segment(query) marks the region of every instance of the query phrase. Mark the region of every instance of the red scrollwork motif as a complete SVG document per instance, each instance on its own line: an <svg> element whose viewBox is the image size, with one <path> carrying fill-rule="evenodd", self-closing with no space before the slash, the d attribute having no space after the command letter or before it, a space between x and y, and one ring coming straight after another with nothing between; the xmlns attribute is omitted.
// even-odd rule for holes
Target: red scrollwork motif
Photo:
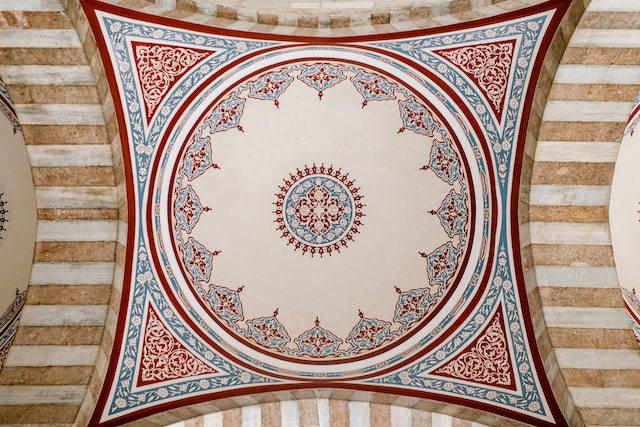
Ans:
<svg viewBox="0 0 640 427"><path fill-rule="evenodd" d="M141 363L138 385L144 385L156 382L208 374L216 373L216 370L199 359L177 340L168 330L152 307L149 307L147 324L145 329Z"/></svg>
<svg viewBox="0 0 640 427"><path fill-rule="evenodd" d="M488 99L496 115L500 116L502 111L504 99L508 84L514 49L514 41L500 42L473 46L467 46L438 52L445 57L472 78Z"/></svg>
<svg viewBox="0 0 640 427"><path fill-rule="evenodd" d="M435 373L455 378L469 380L488 385L504 386L511 388L514 384L513 368L510 360L508 346L505 333L503 329L500 310L498 310L484 332L476 341L457 357L435 371Z"/></svg>
<svg viewBox="0 0 640 427"><path fill-rule="evenodd" d="M209 54L208 52L179 47L145 44L136 44L134 49L136 65L140 81L147 113L147 120L152 117L157 107L176 79L182 75L200 60Z"/></svg>

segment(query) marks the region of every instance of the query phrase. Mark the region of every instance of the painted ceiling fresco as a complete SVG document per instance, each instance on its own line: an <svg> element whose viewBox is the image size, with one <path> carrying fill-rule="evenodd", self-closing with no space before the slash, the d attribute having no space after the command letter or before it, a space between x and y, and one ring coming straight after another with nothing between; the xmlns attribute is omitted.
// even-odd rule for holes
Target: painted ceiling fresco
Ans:
<svg viewBox="0 0 640 427"><path fill-rule="evenodd" d="M546 49L569 2L552 1L491 19L435 29L372 36L317 38L241 32L184 23L87 0L83 3L103 56L118 116L127 178L128 227L123 299L108 373L92 425L114 425L174 407L224 397L300 388L340 388L420 397L466 405L542 426L566 425L552 396L536 346L529 316L519 249L517 206L524 137L535 84Z"/></svg>
<svg viewBox="0 0 640 427"><path fill-rule="evenodd" d="M640 284L637 279L638 275L638 269L636 257L640 250L640 187L637 177L637 163L640 158L640 134L637 130L640 122L640 92L636 98L621 142L612 185L609 216L610 220L612 243L616 265L616 269L623 297L637 341L640 345Z"/></svg>

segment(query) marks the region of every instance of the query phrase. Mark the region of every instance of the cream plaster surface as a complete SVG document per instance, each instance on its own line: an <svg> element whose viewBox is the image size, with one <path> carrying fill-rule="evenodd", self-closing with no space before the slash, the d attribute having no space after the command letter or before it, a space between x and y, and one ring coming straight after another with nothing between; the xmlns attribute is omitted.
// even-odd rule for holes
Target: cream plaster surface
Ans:
<svg viewBox="0 0 640 427"><path fill-rule="evenodd" d="M14 134L12 125L4 115L0 114L0 191L6 212L2 216L7 221L2 224L5 230L0 232L0 317L16 296L16 290L24 291L27 287L30 273L35 239L36 215L36 203L29 161L21 131Z"/></svg>

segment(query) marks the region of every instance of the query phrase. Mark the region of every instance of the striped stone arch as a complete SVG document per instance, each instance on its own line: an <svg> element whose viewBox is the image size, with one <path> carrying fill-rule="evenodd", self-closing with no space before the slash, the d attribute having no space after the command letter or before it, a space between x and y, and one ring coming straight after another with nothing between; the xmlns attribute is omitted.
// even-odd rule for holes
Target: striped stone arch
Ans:
<svg viewBox="0 0 640 427"><path fill-rule="evenodd" d="M126 240L127 217L119 136L113 105L93 36L77 0L42 0L34 3L11 0L0 3L0 78L6 82L21 123L30 158L38 208L38 226L32 271L26 303L15 340L0 373L0 424L24 424L87 425L102 385L118 316ZM632 1L574 1L546 57L531 116L521 186L520 231L529 300L539 347L555 395L570 425L640 425L640 352L626 315L618 287L608 231L608 195L619 142L640 81L636 68L640 66L640 7ZM165 16L245 30L332 35L385 32L434 26L498 14L539 2L508 0L497 2L451 1L429 6L416 6L331 14L305 13L293 14L277 9L245 9L220 3L185 0L149 2L139 0L112 3ZM517 425L499 416L439 402L344 390L310 390L279 392L207 402L148 417L143 425L165 425L224 410L224 426L244 425L243 414L259 409L262 416L277 407L280 415L296 399L299 413L326 404L349 409L349 402L371 402L355 408L370 413L396 414L405 410L437 412L488 425ZM469 422L446 418L446 425L473 425ZM386 425L370 417L369 425ZM412 425L430 425L421 418Z"/></svg>

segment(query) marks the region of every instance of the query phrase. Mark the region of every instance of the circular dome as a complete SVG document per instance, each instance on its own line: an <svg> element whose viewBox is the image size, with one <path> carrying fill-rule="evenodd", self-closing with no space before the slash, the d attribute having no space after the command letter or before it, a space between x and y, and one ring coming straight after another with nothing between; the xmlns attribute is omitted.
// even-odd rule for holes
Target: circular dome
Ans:
<svg viewBox="0 0 640 427"><path fill-rule="evenodd" d="M435 106L438 97L413 88L381 64L347 61L336 58L308 58L304 56L255 70L249 68L223 90L213 91L195 115L183 121L192 127L166 149L167 174L157 189L157 200L167 207L159 218L160 234L180 297L201 316L206 328L240 353L271 366L302 372L326 372L340 363L344 370L364 366L361 362L378 363L406 351L431 332L455 308L474 272L479 251L478 200L473 191L478 166L465 161L473 150L466 141L460 141L443 115Z"/></svg>

